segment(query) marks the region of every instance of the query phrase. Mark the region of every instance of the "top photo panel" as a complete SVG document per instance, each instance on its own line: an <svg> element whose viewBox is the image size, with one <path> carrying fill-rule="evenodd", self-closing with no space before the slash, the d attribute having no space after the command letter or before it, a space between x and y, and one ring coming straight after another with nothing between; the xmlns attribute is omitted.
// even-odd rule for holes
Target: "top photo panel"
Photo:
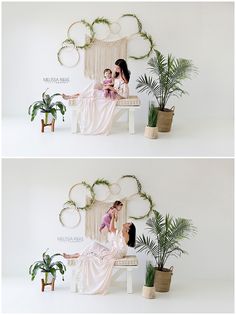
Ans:
<svg viewBox="0 0 236 315"><path fill-rule="evenodd" d="M234 2L229 2L2 2L2 157L233 157L234 153Z"/></svg>

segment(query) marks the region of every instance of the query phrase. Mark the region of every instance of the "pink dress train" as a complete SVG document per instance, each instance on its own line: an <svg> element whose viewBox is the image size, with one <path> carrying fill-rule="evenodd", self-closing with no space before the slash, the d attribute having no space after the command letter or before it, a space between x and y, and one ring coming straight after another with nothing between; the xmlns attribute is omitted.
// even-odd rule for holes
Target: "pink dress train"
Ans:
<svg viewBox="0 0 236 315"><path fill-rule="evenodd" d="M125 256L127 252L127 245L121 232L117 233L110 233L110 245L111 246L107 247L95 241L85 248L78 260L76 268L75 275L76 291L80 294L105 294L109 287L111 279L112 270L115 260L121 258Z"/></svg>
<svg viewBox="0 0 236 315"><path fill-rule="evenodd" d="M113 118L114 112L118 99L128 97L128 85L121 80L115 79L114 86L118 91L117 96L113 99L104 97L104 92L101 88L101 86L95 82L93 82L82 92L78 98L79 112L79 122L80 130L81 134L95 134L102 134L109 135L112 125Z"/></svg>

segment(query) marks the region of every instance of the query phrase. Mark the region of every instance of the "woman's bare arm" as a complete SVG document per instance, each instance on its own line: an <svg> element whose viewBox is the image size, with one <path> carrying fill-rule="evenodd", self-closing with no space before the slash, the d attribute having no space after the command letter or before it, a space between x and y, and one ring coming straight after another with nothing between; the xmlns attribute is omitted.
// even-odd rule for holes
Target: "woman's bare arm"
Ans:
<svg viewBox="0 0 236 315"><path fill-rule="evenodd" d="M113 212L112 217L110 224L110 232L111 232L115 233L116 231L115 224L114 226L115 216Z"/></svg>

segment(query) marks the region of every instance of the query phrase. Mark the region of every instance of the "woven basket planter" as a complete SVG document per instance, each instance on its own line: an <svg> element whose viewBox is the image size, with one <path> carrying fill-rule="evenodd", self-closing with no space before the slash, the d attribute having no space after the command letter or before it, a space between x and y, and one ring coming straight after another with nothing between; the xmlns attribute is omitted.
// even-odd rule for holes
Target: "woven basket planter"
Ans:
<svg viewBox="0 0 236 315"><path fill-rule="evenodd" d="M157 123L158 131L161 132L169 132L171 129L174 112L174 106L170 109L164 109L164 111L163 111L158 108L157 107L158 112Z"/></svg>
<svg viewBox="0 0 236 315"><path fill-rule="evenodd" d="M148 299L152 299L155 298L156 294L155 292L155 288L154 286L152 287L143 286L142 292L142 296Z"/></svg>
<svg viewBox="0 0 236 315"><path fill-rule="evenodd" d="M155 276L154 282L156 292L168 292L170 288L171 278L171 277L173 273L173 267L172 267L169 269L164 268L163 271L159 271L156 267Z"/></svg>
<svg viewBox="0 0 236 315"><path fill-rule="evenodd" d="M144 136L150 139L157 139L158 137L158 127L152 127L146 126L145 129Z"/></svg>

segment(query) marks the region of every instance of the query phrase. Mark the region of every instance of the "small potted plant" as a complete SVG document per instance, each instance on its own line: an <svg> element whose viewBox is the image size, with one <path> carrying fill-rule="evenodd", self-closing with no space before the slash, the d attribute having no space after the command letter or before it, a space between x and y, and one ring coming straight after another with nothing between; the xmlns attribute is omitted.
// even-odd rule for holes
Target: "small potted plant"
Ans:
<svg viewBox="0 0 236 315"><path fill-rule="evenodd" d="M142 296L149 299L155 298L155 289L154 285L155 269L151 262L149 260L146 265L145 283L144 287L143 285Z"/></svg>
<svg viewBox="0 0 236 315"><path fill-rule="evenodd" d="M43 260L36 261L30 266L29 271L30 276L31 274L31 278L32 282L34 280L36 276L39 269L44 277L41 280L41 289L43 293L45 286L50 285L51 285L51 289L54 290L54 286L56 277L56 272L58 271L63 275L65 274L66 268L62 261L58 261L52 262L53 258L57 256L62 256L61 254L57 253L51 256L47 254L46 255L48 248L43 254ZM64 281L64 276L62 276L62 280Z"/></svg>
<svg viewBox="0 0 236 315"><path fill-rule="evenodd" d="M154 139L158 138L157 118L157 113L158 113L156 109L152 103L149 105L148 120L148 124L145 128L145 132L144 133L145 137L152 139Z"/></svg>
<svg viewBox="0 0 236 315"><path fill-rule="evenodd" d="M186 239L195 234L197 230L195 226L193 226L191 220L186 219L182 218L174 218L168 214L164 217L157 211L153 209L153 216L148 219L146 223L149 232L152 237L146 236L143 234L137 238L136 244L135 248L138 249L138 252L144 251L145 253L150 254L154 257L156 263L156 267L154 283L156 291L161 292L168 292L170 287L172 272L173 274L173 267L169 268L165 268L166 263L169 257L172 256L177 257L187 253L180 246L180 240Z"/></svg>
<svg viewBox="0 0 236 315"><path fill-rule="evenodd" d="M44 119L41 119L41 127L42 125L41 131L44 132L44 127L47 126L51 126L51 130L54 131L55 120L57 119L57 113L58 111L62 114L63 118L63 122L64 120L64 115L66 111L66 106L61 102L60 101L52 102L53 98L57 96L61 96L61 94L60 93L56 93L52 95L46 94L47 90L43 92L42 96L42 100L37 101L30 105L28 111L28 113L31 117L31 121L33 121L38 113L39 112L43 113L44 115Z"/></svg>
<svg viewBox="0 0 236 315"><path fill-rule="evenodd" d="M169 99L172 96L180 97L185 94L189 94L182 87L182 81L186 79L190 79L193 72L197 72L197 68L193 64L191 60L180 58L175 58L169 54L167 58L158 50L154 50L155 56L151 58L148 62L149 67L151 73L154 74L154 77L148 76L145 74L140 76L137 81L138 83L136 89L140 92L145 92L149 95L153 95L155 98L159 107L158 108L158 120L157 118L158 131L163 132L169 132L171 129L172 121L174 113L174 106L167 108L166 106Z"/></svg>

